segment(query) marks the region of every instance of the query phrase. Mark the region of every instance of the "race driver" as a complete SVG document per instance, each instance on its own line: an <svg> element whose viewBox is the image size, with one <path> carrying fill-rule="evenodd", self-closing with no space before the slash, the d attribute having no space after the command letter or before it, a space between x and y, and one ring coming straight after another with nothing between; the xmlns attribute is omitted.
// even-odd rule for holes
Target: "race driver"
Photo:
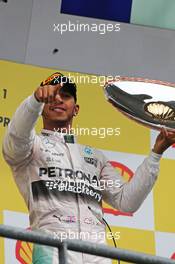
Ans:
<svg viewBox="0 0 175 264"><path fill-rule="evenodd" d="M151 190L157 178L159 169L159 161L163 152L172 144L175 142L175 135L165 130L161 131L150 154L137 169L134 176L129 182L125 182L122 178L114 169L107 158L97 149L87 146L78 144L75 137L70 130L74 117L79 113L79 105L77 104L76 85L60 73L55 73L40 85L33 94L26 99L17 109L8 127L3 144L3 150L4 158L10 166L16 183L24 199L29 211L30 225L33 230L39 230L47 232L68 238L70 234L76 234L73 238L84 239L96 243L105 243L105 237L100 235L105 232L105 226L102 217L102 199L115 208L125 212L135 212L140 206ZM35 245L33 252L33 264L58 264L58 260L57 249L50 247ZM71 252L69 254L69 264L87 264L92 263L97 264L109 264L112 260L80 253ZM34 128L40 114L43 119L43 128L40 135L36 135ZM112 184L108 184L109 180Z"/></svg>

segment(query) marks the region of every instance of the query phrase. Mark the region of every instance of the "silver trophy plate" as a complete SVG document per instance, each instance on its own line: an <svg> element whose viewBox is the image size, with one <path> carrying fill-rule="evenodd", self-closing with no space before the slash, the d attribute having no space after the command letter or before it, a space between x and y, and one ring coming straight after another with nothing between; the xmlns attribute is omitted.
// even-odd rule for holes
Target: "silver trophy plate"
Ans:
<svg viewBox="0 0 175 264"><path fill-rule="evenodd" d="M165 82L156 80L152 80L141 78L119 77L119 78L109 82L104 86L105 94L108 101L116 108L124 114L129 118L134 120L150 128L159 130L163 127L170 131L175 131L175 84L169 82Z"/></svg>

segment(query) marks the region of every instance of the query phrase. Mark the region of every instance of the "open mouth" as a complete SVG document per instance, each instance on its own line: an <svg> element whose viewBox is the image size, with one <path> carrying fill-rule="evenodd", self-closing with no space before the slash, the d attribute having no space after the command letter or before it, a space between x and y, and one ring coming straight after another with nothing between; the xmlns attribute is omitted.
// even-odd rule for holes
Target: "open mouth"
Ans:
<svg viewBox="0 0 175 264"><path fill-rule="evenodd" d="M161 102L152 102L145 105L145 111L152 116L152 117L160 120L173 121L175 120L175 109L172 108L165 104Z"/></svg>

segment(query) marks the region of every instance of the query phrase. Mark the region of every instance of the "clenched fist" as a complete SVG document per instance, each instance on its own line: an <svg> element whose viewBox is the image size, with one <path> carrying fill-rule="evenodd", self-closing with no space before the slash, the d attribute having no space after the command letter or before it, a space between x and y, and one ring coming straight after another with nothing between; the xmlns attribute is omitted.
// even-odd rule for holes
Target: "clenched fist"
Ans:
<svg viewBox="0 0 175 264"><path fill-rule="evenodd" d="M46 103L51 103L55 101L55 97L58 93L58 92L63 85L64 84L59 84L55 85L51 85L39 86L35 92L34 91L34 95L36 99L38 102L42 102L48 104Z"/></svg>

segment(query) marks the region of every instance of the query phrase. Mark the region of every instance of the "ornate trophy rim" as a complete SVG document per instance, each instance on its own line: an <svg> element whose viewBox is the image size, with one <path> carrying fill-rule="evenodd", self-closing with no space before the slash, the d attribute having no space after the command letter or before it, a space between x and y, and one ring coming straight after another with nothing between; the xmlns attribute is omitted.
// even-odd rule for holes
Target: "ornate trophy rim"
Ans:
<svg viewBox="0 0 175 264"><path fill-rule="evenodd" d="M105 83L104 90L106 98L115 108L129 118L147 127L154 129L159 130L163 127L170 131L175 131L175 101L154 100L149 102L144 102L154 97L149 95L150 88L147 89L147 93L141 94L130 94L125 91L121 88L117 86L117 84L128 82L135 83L133 82L140 83L138 82L152 84L155 86L156 84L161 86L168 87L173 89L174 97L175 98L175 83L153 79L144 78L138 77L134 77L120 76L116 78ZM130 97L131 102L133 99L133 108L131 103L127 103L125 97ZM160 90L161 95L162 90Z"/></svg>

